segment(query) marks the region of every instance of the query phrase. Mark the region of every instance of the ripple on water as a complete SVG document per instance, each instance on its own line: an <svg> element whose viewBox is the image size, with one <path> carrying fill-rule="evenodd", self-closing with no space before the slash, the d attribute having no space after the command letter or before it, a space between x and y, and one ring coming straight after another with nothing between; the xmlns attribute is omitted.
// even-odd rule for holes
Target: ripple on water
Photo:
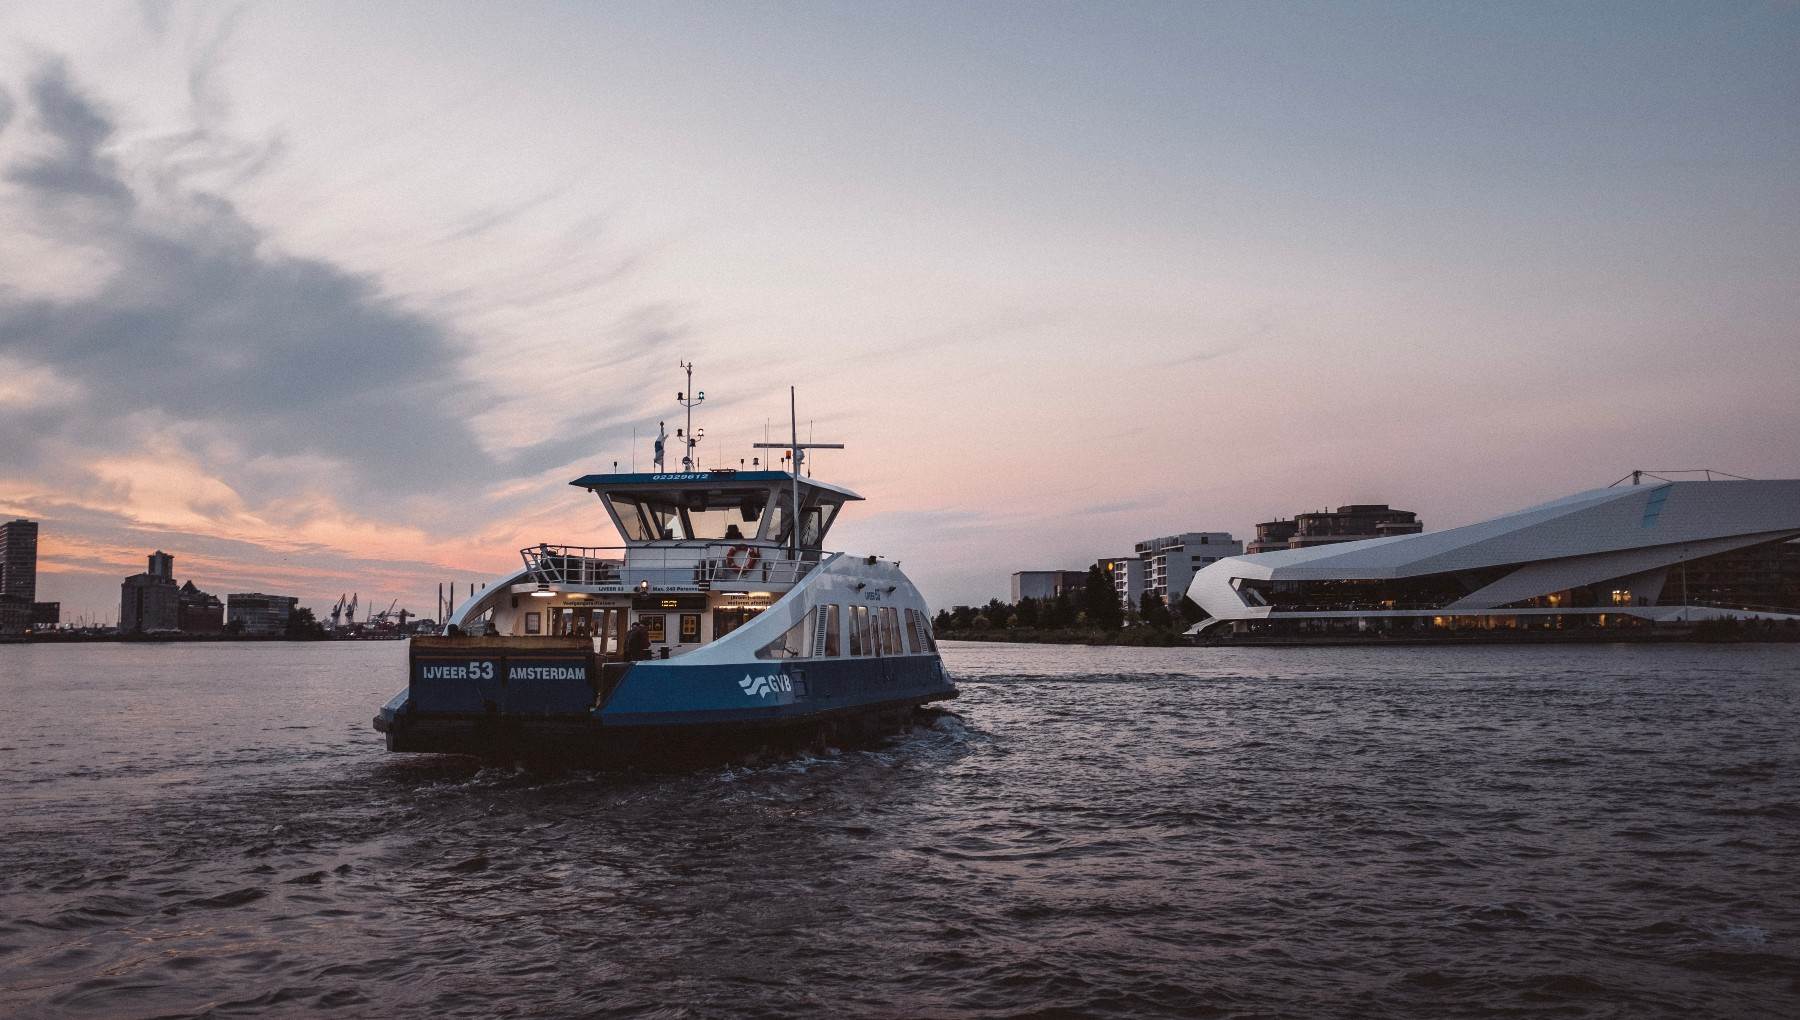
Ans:
<svg viewBox="0 0 1800 1020"><path fill-rule="evenodd" d="M1800 817L1799 672L1786 648L1231 650L948 646L964 697L890 742L672 775L531 772L454 758L385 756L366 723L404 659L396 648L227 646L162 649L158 716L113 711L129 647L26 647L58 698L8 687L15 710L0 719L0 796L10 830L0 846L0 1015L339 1012L432 1017L563 1014L709 1016L1589 1016L1786 1015L1797 998L1800 851L1783 826Z"/></svg>

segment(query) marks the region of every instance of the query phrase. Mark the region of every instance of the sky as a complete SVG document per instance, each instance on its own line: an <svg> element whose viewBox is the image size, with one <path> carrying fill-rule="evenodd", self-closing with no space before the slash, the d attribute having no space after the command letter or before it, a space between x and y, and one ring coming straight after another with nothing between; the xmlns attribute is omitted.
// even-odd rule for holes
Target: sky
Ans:
<svg viewBox="0 0 1800 1020"><path fill-rule="evenodd" d="M0 2L0 514L41 521L39 599L62 600L64 620L116 618L119 580L160 547L205 590L290 593L322 611L343 592L432 613L437 585L506 575L526 544L617 542L594 497L565 483L589 471L646 466L657 421L677 422L682 359L696 363L703 465L736 465L798 394L802 432L849 448L816 455L817 476L861 491L827 545L897 558L934 605L1004 597L1013 570L1078 567L1157 535L1217 529L1248 537L1256 522L1349 502L1385 502L1418 512L1431 531L1611 482L1633 469L1713 468L1753 477L1800 476L1800 8L1794 2L1674 4L446 3L73 4Z"/></svg>

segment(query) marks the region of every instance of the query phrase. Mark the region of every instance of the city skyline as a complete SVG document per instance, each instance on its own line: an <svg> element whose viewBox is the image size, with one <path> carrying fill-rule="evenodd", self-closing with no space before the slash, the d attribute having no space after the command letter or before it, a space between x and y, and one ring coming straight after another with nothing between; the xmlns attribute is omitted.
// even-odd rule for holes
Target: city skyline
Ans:
<svg viewBox="0 0 1800 1020"><path fill-rule="evenodd" d="M1434 531L1611 481L1635 467L1711 467L1753 477L1793 477L1800 454L1800 315L1796 105L1800 11L1747 5L1270 8L1247 5L722 8L451 5L343 7L0 4L0 256L0 517L40 520L39 598L62 600L64 620L115 612L119 579L160 546L207 590L286 591L316 610L347 590L428 609L436 584L504 574L526 544L611 544L603 513L567 480L647 456L658 420L677 421L678 358L699 362L701 464L737 463L799 385L801 428L850 448L818 455L818 474L871 497L844 514L831 545L900 558L934 604L985 603L1017 569L1090 563L1145 537L1195 529L1247 535L1257 521L1337 505L1380 501L1417 510Z"/></svg>

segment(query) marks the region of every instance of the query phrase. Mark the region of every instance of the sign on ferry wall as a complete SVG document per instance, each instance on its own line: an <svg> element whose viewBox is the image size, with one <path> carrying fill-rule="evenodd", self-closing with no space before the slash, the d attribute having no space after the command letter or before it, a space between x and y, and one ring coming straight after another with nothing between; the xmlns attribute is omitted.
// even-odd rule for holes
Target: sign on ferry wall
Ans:
<svg viewBox="0 0 1800 1020"><path fill-rule="evenodd" d="M707 608L708 595L704 594L676 594L672 595L657 595L633 596L632 608L638 612L702 611Z"/></svg>
<svg viewBox="0 0 1800 1020"><path fill-rule="evenodd" d="M410 695L421 711L463 714L486 714L496 712L539 714L581 714L593 705L594 697L594 661L588 651L549 653L538 651L515 655L472 649L462 655L448 650L438 654L414 655L411 666Z"/></svg>

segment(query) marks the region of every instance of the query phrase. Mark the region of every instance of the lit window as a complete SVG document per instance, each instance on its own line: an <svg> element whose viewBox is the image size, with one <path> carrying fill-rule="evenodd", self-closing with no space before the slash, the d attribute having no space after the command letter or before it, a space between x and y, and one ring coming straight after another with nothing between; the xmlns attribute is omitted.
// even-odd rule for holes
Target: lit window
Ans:
<svg viewBox="0 0 1800 1020"><path fill-rule="evenodd" d="M840 610L838 604L818 605L816 612L813 651L814 656L838 657L841 653L840 632Z"/></svg>
<svg viewBox="0 0 1800 1020"><path fill-rule="evenodd" d="M855 605L850 607L849 651L851 655L875 655L876 650L870 624L869 610L866 606Z"/></svg>

